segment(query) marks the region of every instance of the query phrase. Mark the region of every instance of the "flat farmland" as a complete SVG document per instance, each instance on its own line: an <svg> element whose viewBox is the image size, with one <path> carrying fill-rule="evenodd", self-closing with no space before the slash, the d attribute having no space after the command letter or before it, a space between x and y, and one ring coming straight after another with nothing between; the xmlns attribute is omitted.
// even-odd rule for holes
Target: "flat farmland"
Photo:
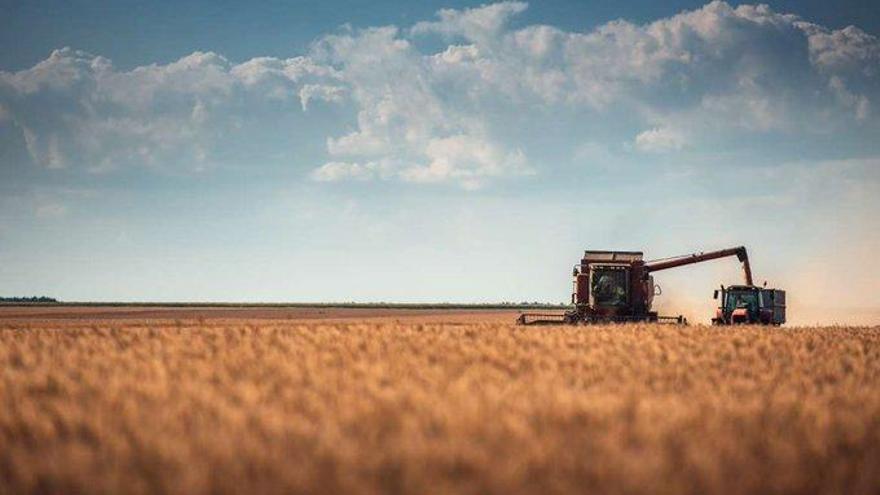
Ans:
<svg viewBox="0 0 880 495"><path fill-rule="evenodd" d="M258 305L230 306L223 305L208 307L177 305L162 306L149 304L141 306L72 306L66 305L0 306L0 322L25 324L30 325L44 321L65 323L76 322L87 324L93 320L111 320L136 321L143 323L145 319L154 322L188 320L204 321L231 320L287 320L301 322L330 320L344 322L381 319L390 321L423 322L431 321L452 323L466 321L508 321L515 318L520 313L510 310L486 309L451 310L441 308L423 309L401 308L363 305L355 307L309 306L262 306Z"/></svg>
<svg viewBox="0 0 880 495"><path fill-rule="evenodd" d="M877 493L880 489L880 327L776 328L743 327L734 329L634 325L524 328L512 324L517 312L377 309L91 308L2 307L0 319L0 493L823 493Z"/></svg>

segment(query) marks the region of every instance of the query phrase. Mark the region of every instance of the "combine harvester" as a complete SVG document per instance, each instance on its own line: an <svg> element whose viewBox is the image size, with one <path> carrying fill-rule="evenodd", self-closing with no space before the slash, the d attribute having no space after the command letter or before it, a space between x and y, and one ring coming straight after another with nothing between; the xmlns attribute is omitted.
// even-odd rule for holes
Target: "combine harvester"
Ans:
<svg viewBox="0 0 880 495"><path fill-rule="evenodd" d="M766 324L779 325L785 322L785 291L754 286L746 247L740 246L735 248L650 261L643 261L643 252L629 251L597 251L587 250L581 261L573 270L574 286L572 297L573 310L561 314L539 313L522 313L516 322L525 325L614 323L631 322L662 322L686 324L684 316L659 316L657 312L651 310L654 296L661 294L660 286L654 284L652 273L659 271L732 256L736 256L743 266L745 284L720 289L721 302L711 323L719 325L740 324ZM715 290L717 300L720 292Z"/></svg>

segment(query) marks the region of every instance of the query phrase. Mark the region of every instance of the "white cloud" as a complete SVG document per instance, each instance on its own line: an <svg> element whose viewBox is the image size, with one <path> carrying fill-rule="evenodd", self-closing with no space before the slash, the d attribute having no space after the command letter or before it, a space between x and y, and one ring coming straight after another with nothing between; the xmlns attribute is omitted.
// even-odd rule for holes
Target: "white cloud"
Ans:
<svg viewBox="0 0 880 495"><path fill-rule="evenodd" d="M53 52L47 59L31 68L14 73L0 72L0 102L6 110L7 118L19 129L33 161L51 169L75 165L95 170L103 170L129 164L153 166L185 164L197 170L229 136L234 135L252 107L278 100L294 99L304 108L315 98L338 102L344 94L336 82L338 77L332 69L318 66L304 57L289 59L257 58L236 66L218 54L197 52L166 65L141 66L129 71L116 71L109 60L80 51L64 48Z"/></svg>
<svg viewBox="0 0 880 495"><path fill-rule="evenodd" d="M512 174L525 175L532 173L526 162L525 156L521 150L506 151L489 142L483 141L467 135L458 135L445 138L433 139L427 144L425 152L429 160L428 165L411 167L402 171L400 175L405 180L415 182L441 182L452 180L459 182L464 188L475 189L481 187L487 178L496 177Z"/></svg>
<svg viewBox="0 0 880 495"><path fill-rule="evenodd" d="M468 188L480 187L487 178L517 175L527 168L525 156L517 147L506 147L493 140L483 119L465 102L450 101L450 95L444 87L448 80L432 63L433 56L420 54L409 41L399 38L399 31L393 28L367 29L355 34L326 37L319 46L320 60L335 66L351 89L351 94L359 109L357 117L358 129L347 134L327 140L327 151L348 164L370 163L382 160L387 176L410 182L428 183L449 182ZM332 179L360 178L363 165L346 168L350 173L336 173L341 169L334 164ZM448 50L451 59L467 56L464 47L458 55ZM322 165L316 178L326 180L327 175Z"/></svg>
<svg viewBox="0 0 880 495"><path fill-rule="evenodd" d="M637 135L635 139L635 144L636 148L642 151L653 152L662 152L678 150L682 149L685 145L685 138L681 133L673 129L667 128L654 128L645 131Z"/></svg>
<svg viewBox="0 0 880 495"><path fill-rule="evenodd" d="M387 168L383 164L376 162L369 162L362 164L358 163L340 162L328 162L310 173L311 179L322 182L332 182L351 179L360 180L364 180L383 177L383 169Z"/></svg>
<svg viewBox="0 0 880 495"><path fill-rule="evenodd" d="M304 84L299 91L299 97L303 110L307 112L310 101L322 101L338 103L344 98L345 90L340 86L336 86L316 84Z"/></svg>
<svg viewBox="0 0 880 495"><path fill-rule="evenodd" d="M472 9L439 11L437 21L417 23L409 32L414 36L438 34L454 42L439 52L422 55L398 29L369 30L327 38L322 46L330 61L351 86L360 109L357 131L327 141L332 155L359 158L393 157L396 161L419 163L399 177L420 182L464 181L463 177L512 175L517 168L507 156L526 158L517 145L492 138L493 130L507 128L516 111L489 117L481 109L497 107L539 112L582 107L590 119L612 119L621 114L642 119L649 129L636 136L635 146L642 151L678 151L707 133L754 132L831 132L847 125L846 114L853 112L864 121L877 87L873 69L862 69L858 86L874 90L869 96L834 83L835 71L843 67L876 67L872 53L879 46L876 39L857 30L830 31L801 21L796 15L777 13L764 5L732 7L720 1L642 26L617 20L586 33L567 32L550 26L532 26L510 31L509 19L526 8L526 4L506 2ZM492 157L478 162L458 152L437 158L437 144L467 139L476 151L482 143L498 152L483 154ZM483 163L483 168L466 164Z"/></svg>
<svg viewBox="0 0 880 495"><path fill-rule="evenodd" d="M425 148L426 163L409 163L386 159L362 162L331 161L313 170L310 174L311 179L321 182L334 182L347 180L394 179L415 183L439 183L452 182L466 189L480 189L489 179L512 175L528 175L534 172L526 164L525 156L520 149L508 152L488 142L464 135L458 135L445 138L433 139L428 142Z"/></svg>
<svg viewBox="0 0 880 495"><path fill-rule="evenodd" d="M876 36L871 35L854 26L849 26L839 30L830 30L818 25L804 22L799 22L795 24L807 34L810 58L815 65L829 71L842 71L863 72L871 77L877 75L877 65L880 61L880 45Z"/></svg>
<svg viewBox="0 0 880 495"><path fill-rule="evenodd" d="M412 28L412 32L416 34L433 32L448 36L460 36L473 40L490 40L501 31L511 17L526 10L529 4L522 2L505 1L476 8L470 8L462 10L448 9L442 9L437 14L439 20L435 22L419 22Z"/></svg>
<svg viewBox="0 0 880 495"><path fill-rule="evenodd" d="M849 90L841 77L836 76L832 76L829 82L829 86L834 92L842 103L853 108L856 120L866 120L870 114L870 103L867 97L863 95L858 95L853 93Z"/></svg>

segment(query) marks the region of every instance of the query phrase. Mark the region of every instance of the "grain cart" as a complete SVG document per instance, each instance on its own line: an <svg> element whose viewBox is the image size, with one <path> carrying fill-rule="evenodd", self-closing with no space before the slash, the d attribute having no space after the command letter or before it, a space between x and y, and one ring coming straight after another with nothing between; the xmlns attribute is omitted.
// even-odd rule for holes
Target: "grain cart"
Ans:
<svg viewBox="0 0 880 495"><path fill-rule="evenodd" d="M574 287L572 295L573 309L563 314L535 313L524 313L519 316L518 323L526 325L622 322L658 322L687 323L682 316L661 316L651 309L654 296L661 293L660 287L654 284L653 273L659 271L732 256L736 256L742 264L746 287L753 287L751 269L745 247L739 246L734 248L649 261L643 260L643 253L638 251L609 251L587 250L582 259L573 269Z"/></svg>

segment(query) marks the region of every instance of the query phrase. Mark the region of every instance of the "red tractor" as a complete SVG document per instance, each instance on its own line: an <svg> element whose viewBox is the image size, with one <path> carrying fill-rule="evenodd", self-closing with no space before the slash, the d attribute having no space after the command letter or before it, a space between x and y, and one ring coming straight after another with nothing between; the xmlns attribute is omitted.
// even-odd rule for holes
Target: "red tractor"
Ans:
<svg viewBox="0 0 880 495"><path fill-rule="evenodd" d="M714 298L721 299L715 316L712 320L712 325L750 324L779 325L785 323L786 314L785 291L777 289L769 289L765 287L757 287L749 285L734 285L726 288L722 285L720 291L715 289Z"/></svg>

